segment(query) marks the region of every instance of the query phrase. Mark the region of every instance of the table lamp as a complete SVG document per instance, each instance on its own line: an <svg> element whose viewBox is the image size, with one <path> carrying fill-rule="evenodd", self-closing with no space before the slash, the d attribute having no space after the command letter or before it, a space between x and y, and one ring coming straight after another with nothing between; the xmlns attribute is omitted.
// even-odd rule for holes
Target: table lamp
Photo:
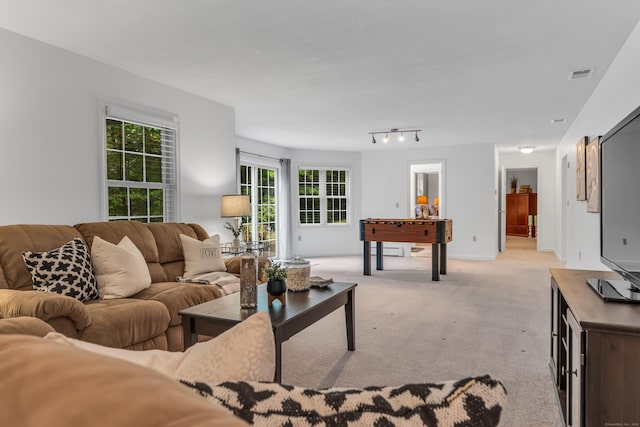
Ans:
<svg viewBox="0 0 640 427"><path fill-rule="evenodd" d="M239 246L239 241L238 236L240 235L239 224L240 217L251 215L250 199L249 195L222 195L221 200L221 217L225 218L229 218L233 217L235 219L234 238L234 246Z"/></svg>

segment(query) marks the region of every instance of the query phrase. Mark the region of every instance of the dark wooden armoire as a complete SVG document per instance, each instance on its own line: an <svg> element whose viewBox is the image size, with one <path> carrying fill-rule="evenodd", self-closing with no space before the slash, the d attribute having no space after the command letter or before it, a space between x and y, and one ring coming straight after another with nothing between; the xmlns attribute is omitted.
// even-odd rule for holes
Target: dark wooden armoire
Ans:
<svg viewBox="0 0 640 427"><path fill-rule="evenodd" d="M537 216L537 193L515 193L506 195L506 235L529 236L529 215ZM536 237L535 228L532 229L532 237Z"/></svg>

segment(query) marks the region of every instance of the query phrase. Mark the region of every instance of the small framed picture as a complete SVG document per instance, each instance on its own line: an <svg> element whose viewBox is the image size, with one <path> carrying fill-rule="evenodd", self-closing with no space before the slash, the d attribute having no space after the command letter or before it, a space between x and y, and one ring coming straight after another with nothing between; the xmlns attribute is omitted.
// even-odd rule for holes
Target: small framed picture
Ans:
<svg viewBox="0 0 640 427"><path fill-rule="evenodd" d="M577 144L576 149L576 199L579 201L583 201L587 200L586 187L587 180L586 177L586 171L585 167L586 163L586 148L588 137L584 136Z"/></svg>
<svg viewBox="0 0 640 427"><path fill-rule="evenodd" d="M586 175L587 183L586 187L587 193L587 212L596 213L600 213L600 137L598 137L587 144L586 153Z"/></svg>

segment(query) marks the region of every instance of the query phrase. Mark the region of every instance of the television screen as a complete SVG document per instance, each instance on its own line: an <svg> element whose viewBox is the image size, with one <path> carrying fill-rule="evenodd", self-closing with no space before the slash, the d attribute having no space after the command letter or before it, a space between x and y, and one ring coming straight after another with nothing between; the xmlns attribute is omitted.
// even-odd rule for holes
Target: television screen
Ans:
<svg viewBox="0 0 640 427"><path fill-rule="evenodd" d="M600 142L600 195L601 199L600 212L601 261L627 280L599 282L597 290L605 299L635 302L640 302L640 106L603 137Z"/></svg>

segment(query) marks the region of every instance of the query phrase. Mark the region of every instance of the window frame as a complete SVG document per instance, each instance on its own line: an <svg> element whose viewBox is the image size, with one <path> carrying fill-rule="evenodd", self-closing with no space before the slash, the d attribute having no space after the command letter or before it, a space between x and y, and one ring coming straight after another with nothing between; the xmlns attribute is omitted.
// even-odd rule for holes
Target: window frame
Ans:
<svg viewBox="0 0 640 427"><path fill-rule="evenodd" d="M109 217L109 186L121 186L129 188L131 184L136 188L155 189L163 189L163 217L162 222L179 222L181 217L180 206L180 181L178 148L179 144L179 118L175 114L147 107L115 100L100 99L99 104L99 124L101 145L100 162L100 180L102 201L101 216L103 221L118 220L137 220L138 216L130 215L123 217ZM173 158L173 184L164 182L158 183L141 181L113 180L108 179L107 160L107 137L106 132L108 119L113 119L145 126L171 130L174 134L173 151L169 156Z"/></svg>
<svg viewBox="0 0 640 427"><path fill-rule="evenodd" d="M351 192L352 183L351 174L351 168L344 166L310 165L301 164L297 166L295 176L296 200L297 198L296 209L296 220L299 227L342 227L346 228L351 226L353 210ZM301 170L319 170L320 202L320 223L302 223L300 219L301 212L300 205L301 195L299 194L300 188L300 182L299 175ZM346 222L342 223L331 223L327 222L328 214L328 208L326 186L327 185L326 176L327 171L345 172L345 197L347 205L346 212Z"/></svg>

